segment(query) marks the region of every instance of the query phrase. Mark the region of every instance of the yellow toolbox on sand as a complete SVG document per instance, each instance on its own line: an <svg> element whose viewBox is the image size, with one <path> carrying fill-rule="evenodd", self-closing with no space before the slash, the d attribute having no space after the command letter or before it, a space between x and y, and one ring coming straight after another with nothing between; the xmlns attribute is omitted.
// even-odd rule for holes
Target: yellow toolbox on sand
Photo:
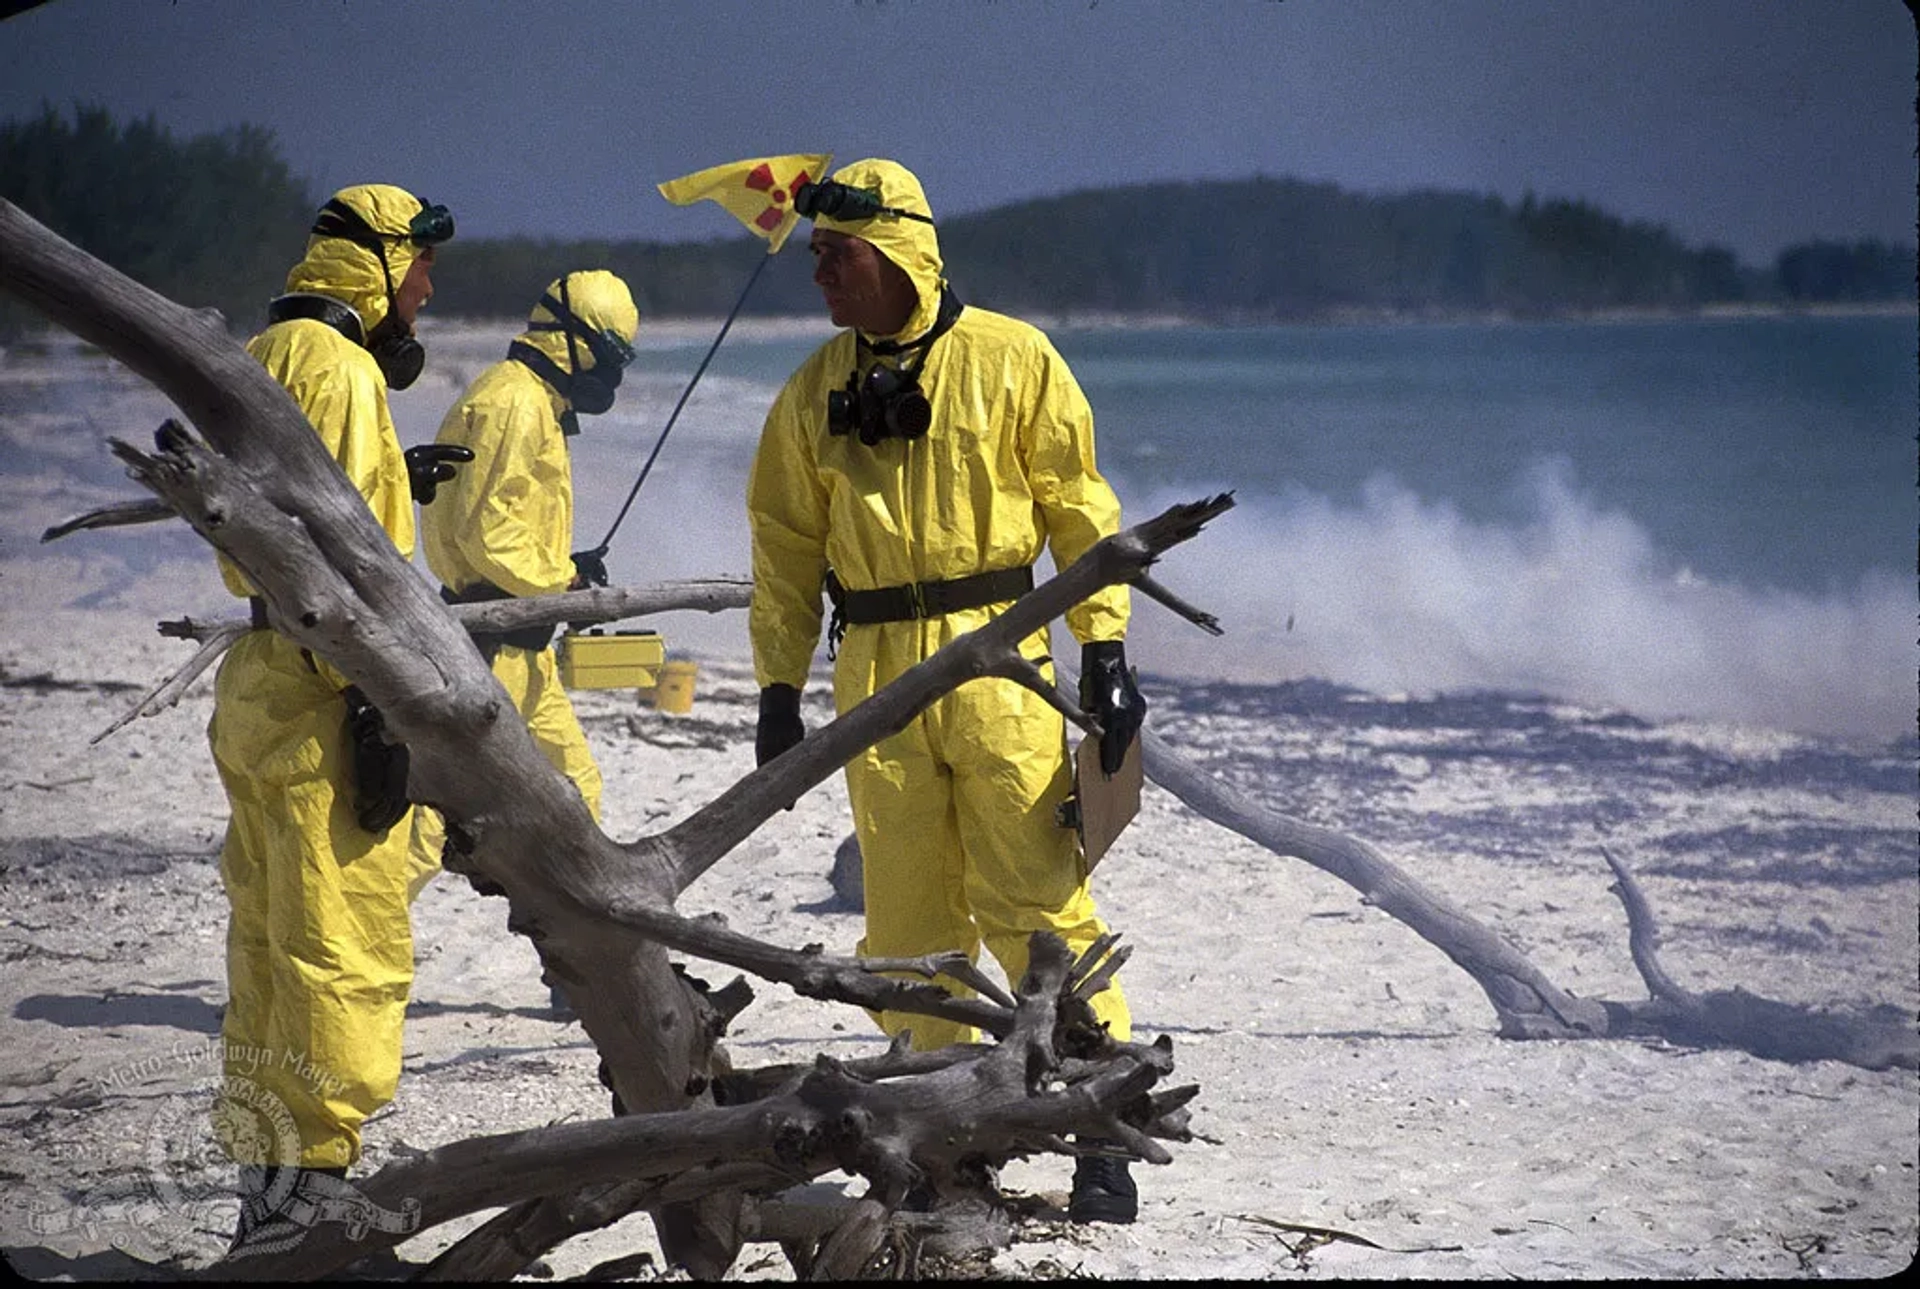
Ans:
<svg viewBox="0 0 1920 1289"><path fill-rule="evenodd" d="M630 688L652 689L658 684L660 671L665 662L665 640L654 631L622 631L607 633L597 628L581 632L565 632L557 640L558 670L563 685L569 689L589 690Z"/></svg>

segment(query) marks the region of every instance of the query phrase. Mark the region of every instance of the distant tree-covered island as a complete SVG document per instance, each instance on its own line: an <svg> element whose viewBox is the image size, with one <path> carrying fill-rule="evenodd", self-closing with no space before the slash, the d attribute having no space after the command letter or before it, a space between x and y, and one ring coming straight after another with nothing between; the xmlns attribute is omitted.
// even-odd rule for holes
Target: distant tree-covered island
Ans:
<svg viewBox="0 0 1920 1289"><path fill-rule="evenodd" d="M299 256L318 203L281 157L272 132L246 125L182 140L150 118L120 124L103 108L79 107L70 121L48 106L37 117L0 124L0 195L75 244L139 282L185 305L218 307L237 330L260 325L266 300L281 290L286 272ZM41 320L17 302L0 294L0 331Z"/></svg>
<svg viewBox="0 0 1920 1289"><path fill-rule="evenodd" d="M1291 178L1258 176L1241 180L1139 184L1073 192L941 219L941 239L949 275L964 300L1020 315L1170 319L1222 324L1487 316L1539 318L1627 311L1685 313L1734 307L1791 308L1821 305L1916 304L1916 249L1870 239L1809 241L1785 249L1768 268L1747 267L1723 246L1690 246L1661 225L1623 219L1583 200L1526 196L1516 205L1496 196L1432 190L1374 196ZM103 108L77 107L71 121L49 106L32 118L0 124L0 195L93 254L177 301L220 308L237 331L254 330L303 243L307 224L322 198L296 179L269 132L248 126L181 140L149 118L118 125ZM601 266L623 275L648 317L713 317L731 309L765 244L744 235L696 243L508 238L455 240L436 272L435 317L517 318L561 270ZM758 316L817 315L820 308L804 250L795 246L767 266L742 312ZM14 303L0 300L0 332L38 322Z"/></svg>

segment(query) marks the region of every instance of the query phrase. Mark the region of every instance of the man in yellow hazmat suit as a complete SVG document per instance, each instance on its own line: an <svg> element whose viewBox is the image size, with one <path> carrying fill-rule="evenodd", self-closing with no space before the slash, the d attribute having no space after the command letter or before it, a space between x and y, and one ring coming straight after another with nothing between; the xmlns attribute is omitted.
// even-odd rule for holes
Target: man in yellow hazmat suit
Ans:
<svg viewBox="0 0 1920 1289"><path fill-rule="evenodd" d="M789 379L767 414L747 492L755 583L749 625L761 698L755 756L763 764L805 737L798 706L820 631L822 589L834 600L835 705L843 713L957 636L987 622L1033 584L1031 566L1047 548L1062 568L1119 527L1120 504L1096 468L1091 410L1065 362L1040 330L1009 317L961 304L947 283L929 207L916 176L890 160L862 160L839 171L796 204L813 218L814 277L835 324L847 328L817 350ZM866 924L862 955L894 957L987 946L1013 983L1025 973L1029 936L1051 930L1079 954L1103 933L1076 833L1055 817L1072 784L1062 716L1044 699L1008 679L971 680L848 765L846 779L862 858ZM1115 771L1146 710L1123 658L1129 592L1118 586L1079 604L1065 620L1082 647L1083 702L1103 726L1102 760ZM1087 1152L1077 1162L1070 1213L1079 1221L1133 1221L1137 1199L1124 1161ZM971 1029L926 1017L883 1013L879 1023L925 1049L974 1038ZM1096 1014L1120 1040L1131 1036L1128 1006L1116 982L1092 1001ZM1050 636L1039 631L1021 649L1051 676Z"/></svg>
<svg viewBox="0 0 1920 1289"><path fill-rule="evenodd" d="M625 366L633 359L639 316L627 285L611 272L597 270L572 272L553 282L531 312L528 327L510 344L507 357L482 372L447 412L436 443L471 450L474 461L443 487L422 520L426 559L450 604L552 594L608 581L602 558L590 552L572 552L574 495L568 441L578 430L577 413L599 414L611 409ZM548 626L475 639L549 761L576 784L594 818L598 819L603 780L558 674ZM424 808L415 813L415 891L437 870L445 827L437 813Z"/></svg>
<svg viewBox="0 0 1920 1289"><path fill-rule="evenodd" d="M266 605L252 598L255 629L236 642L219 669L208 736L232 813L221 856L221 877L230 903L227 1003L222 1034L225 1081L215 1109L216 1133L243 1173L244 1205L236 1243L276 1239L269 1230L314 1173L342 1177L360 1155L360 1124L395 1094L402 1058L402 1023L414 966L406 891L408 834L404 751L384 741L379 715L334 667L269 627ZM412 325L432 293L433 248L453 236L452 216L395 186L361 185L341 190L321 208L302 258L247 349L286 388L403 556L412 557L415 537L413 503L451 475L458 455L428 448L402 453L389 413L386 388L411 384L425 358ZM235 595L254 596L242 574L222 557L222 575Z"/></svg>

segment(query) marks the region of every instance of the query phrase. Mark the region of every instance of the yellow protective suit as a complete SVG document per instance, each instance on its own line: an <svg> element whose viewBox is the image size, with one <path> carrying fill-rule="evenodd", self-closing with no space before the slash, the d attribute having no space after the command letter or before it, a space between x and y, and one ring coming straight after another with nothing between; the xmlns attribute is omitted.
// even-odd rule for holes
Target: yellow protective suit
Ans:
<svg viewBox="0 0 1920 1289"><path fill-rule="evenodd" d="M570 457L560 417L569 408L565 396L524 363L510 358L484 370L444 417L436 442L469 447L475 456L421 513L425 552L430 571L455 592L465 592L484 581L515 597L561 593L573 583L573 491ZM599 818L603 781L558 674L553 650L520 648L506 643L496 651L490 665L551 763L576 784L595 820ZM638 313L625 282L610 272L598 270L571 273L565 278L570 309L588 326L612 330L630 345L638 331ZM583 343L571 347L549 309L537 304L517 342L538 349L563 372L592 369L595 360ZM445 824L436 811L415 811L411 890L416 894L438 869ZM556 279L546 294L561 297L561 281Z"/></svg>
<svg viewBox="0 0 1920 1289"><path fill-rule="evenodd" d="M786 383L769 412L751 471L748 497L755 590L749 620L758 684L804 686L820 630L823 577L829 566L850 591L953 578L1033 563L1047 547L1062 568L1119 526L1119 503L1095 467L1091 409L1064 361L1041 331L1014 319L970 306L930 349L919 379L933 410L932 430L921 439L885 438L873 446L827 430L826 401L856 367L856 335L845 331L818 349ZM866 927L862 955L903 956L986 945L1015 985L1026 970L1028 937L1042 928L1059 934L1077 954L1103 933L1075 833L1056 824L1055 811L1072 787L1063 719L1051 705L1010 680L972 680L847 766L847 782L863 863ZM834 674L836 708L843 713L954 638L993 618L1002 605L926 619L850 627L838 648ZM910 341L934 324L943 264L931 225L883 216L858 224L821 218L816 226L866 239L908 274L918 290L918 308L895 340ZM929 214L918 180L895 163L869 160L846 167L832 178L857 187L878 187L885 205ZM1122 639L1128 616L1127 590L1111 587L1068 612L1068 627L1079 641ZM965 1026L890 1012L879 1019L889 1034L910 1027L921 1050L975 1037ZM1095 1012L1119 1039L1131 1037L1128 1008L1117 983L1093 999ZM1021 647L1051 675L1049 637L1043 629Z"/></svg>
<svg viewBox="0 0 1920 1289"><path fill-rule="evenodd" d="M236 1163L341 1167L359 1159L359 1124L394 1095L401 1066L401 1029L414 965L405 889L408 829L405 819L377 838L358 827L352 807L341 674L272 630L255 630L236 643L220 665L208 735L232 814L220 862L231 911L228 939L228 1000L222 1032L227 1087L215 1110L216 1133ZM369 352L319 321L296 319L270 325L247 348L290 393L403 555L411 558L415 536L409 477L389 413L383 376ZM338 238L315 237L287 280L287 290L325 294L355 309L369 331L387 312L386 279L373 252ZM380 231L403 231L422 203L400 189L374 184L337 193ZM403 277L417 251L402 238L386 252L395 281ZM240 573L222 558L222 574L236 595L252 593Z"/></svg>

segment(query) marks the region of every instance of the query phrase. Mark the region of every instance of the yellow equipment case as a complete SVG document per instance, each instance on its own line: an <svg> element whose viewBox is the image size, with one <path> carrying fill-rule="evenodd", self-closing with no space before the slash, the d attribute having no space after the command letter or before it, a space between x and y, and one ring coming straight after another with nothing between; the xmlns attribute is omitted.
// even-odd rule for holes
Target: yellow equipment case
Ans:
<svg viewBox="0 0 1920 1289"><path fill-rule="evenodd" d="M566 632L556 642L559 676L567 689L653 689L658 683L660 670L665 660L664 640L657 632L642 630L607 633L595 627L584 632Z"/></svg>

